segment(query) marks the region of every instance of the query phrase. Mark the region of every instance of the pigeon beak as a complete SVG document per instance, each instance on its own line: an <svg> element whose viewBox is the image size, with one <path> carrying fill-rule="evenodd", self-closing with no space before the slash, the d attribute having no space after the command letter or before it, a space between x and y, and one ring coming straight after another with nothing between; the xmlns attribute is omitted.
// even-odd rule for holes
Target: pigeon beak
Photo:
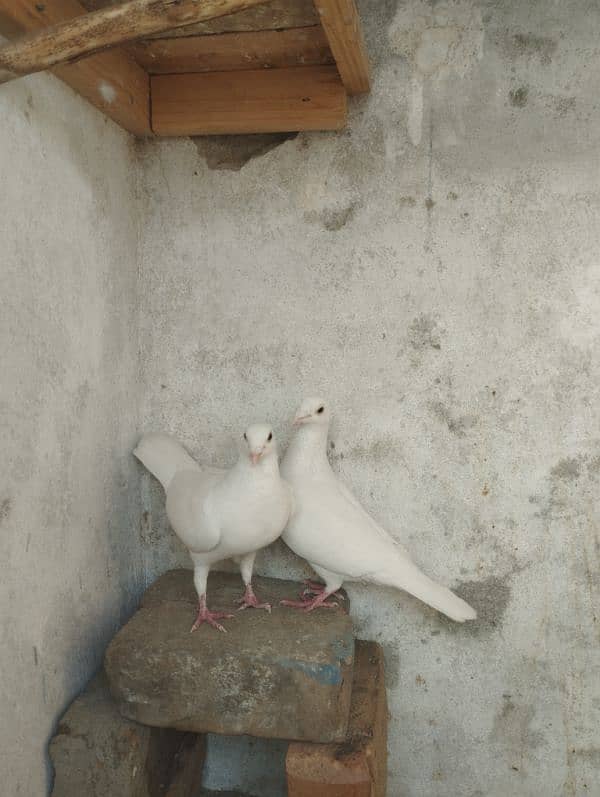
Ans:
<svg viewBox="0 0 600 797"><path fill-rule="evenodd" d="M311 416L305 415L303 416L296 416L293 421L293 426L296 427L302 424L304 420L305 420Z"/></svg>
<svg viewBox="0 0 600 797"><path fill-rule="evenodd" d="M260 452L251 452L250 454L250 458L253 465L256 465L258 461L262 455L263 451L258 451Z"/></svg>

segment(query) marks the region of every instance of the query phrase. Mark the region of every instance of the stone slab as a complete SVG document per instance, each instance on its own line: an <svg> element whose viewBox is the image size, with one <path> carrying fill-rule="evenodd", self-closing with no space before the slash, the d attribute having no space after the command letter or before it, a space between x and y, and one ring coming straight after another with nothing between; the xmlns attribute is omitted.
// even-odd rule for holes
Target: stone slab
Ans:
<svg viewBox="0 0 600 797"><path fill-rule="evenodd" d="M336 609L321 609L308 614L279 605L280 599L298 597L300 583L256 577L253 583L258 597L273 604L273 614L251 608L224 622L228 632L224 635L205 625L190 634L196 611L197 599L189 569L166 572L147 592L137 613L112 641L104 658L111 689L123 715L147 725L190 731L326 742L343 740L346 736L350 706L354 650L354 643L347 599ZM208 603L211 610L233 610L244 589L238 574L213 573L209 578Z"/></svg>
<svg viewBox="0 0 600 797"><path fill-rule="evenodd" d="M120 797L196 797L201 785L205 748L204 736L171 730L145 727L122 716L110 694L106 676L100 672L70 706L60 722L49 748L55 774L52 797L106 797L111 794Z"/></svg>
<svg viewBox="0 0 600 797"><path fill-rule="evenodd" d="M296 743L290 744L286 758L288 797L385 797L387 782L387 732L388 716L384 674L384 661L382 648L374 642L356 641L352 701L347 739L341 744L316 744Z"/></svg>

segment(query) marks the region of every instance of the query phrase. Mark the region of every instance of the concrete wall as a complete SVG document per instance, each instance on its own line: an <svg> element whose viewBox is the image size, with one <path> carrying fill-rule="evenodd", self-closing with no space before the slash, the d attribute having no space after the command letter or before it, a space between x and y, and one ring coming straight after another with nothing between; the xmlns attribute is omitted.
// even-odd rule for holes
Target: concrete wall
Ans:
<svg viewBox="0 0 600 797"><path fill-rule="evenodd" d="M47 791L46 742L58 715L99 665L105 645L131 609L140 588L146 547L139 544L139 479L130 454L137 422L137 218L135 200L135 154L132 140L56 80L42 75L1 87L0 96L0 329L2 373L0 379L0 560L4 564L0 581L0 768L3 796L39 797Z"/></svg>
<svg viewBox="0 0 600 797"><path fill-rule="evenodd" d="M600 10L595 2L405 2L368 0L360 4L374 61L373 94L353 102L349 128L337 135L301 135L243 164L239 143L190 141L152 143L144 152L143 230L141 259L143 426L175 432L203 460L227 464L234 460L233 437L251 420L268 416L285 443L288 419L303 395L321 393L335 405L333 464L379 520L409 546L418 562L477 606L482 618L470 627L455 627L405 595L371 587L350 587L357 633L386 646L390 708L390 797L560 797L598 791L600 684L598 657L598 490L600 474L600 309L598 144L600 57ZM188 561L164 526L158 493L145 481L148 535L165 561ZM262 571L282 575L301 571L282 550L263 557Z"/></svg>

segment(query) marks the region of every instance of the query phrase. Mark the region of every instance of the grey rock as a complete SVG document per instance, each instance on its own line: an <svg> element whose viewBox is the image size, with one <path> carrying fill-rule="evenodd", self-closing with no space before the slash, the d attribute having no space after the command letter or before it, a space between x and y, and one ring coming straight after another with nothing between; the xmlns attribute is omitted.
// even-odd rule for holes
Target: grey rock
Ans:
<svg viewBox="0 0 600 797"><path fill-rule="evenodd" d="M188 731L324 742L344 740L348 723L354 655L353 625L347 613L347 599L339 608L317 610L309 614L279 606L279 600L296 596L302 587L299 583L257 577L253 582L258 596L274 605L272 614L250 608L225 622L228 633L224 635L205 625L191 634L197 601L190 570L175 570L163 575L147 592L137 613L112 641L106 653L105 665L113 694L123 715L145 724ZM209 577L208 593L210 609L231 610L243 592L239 575L215 573Z"/></svg>
<svg viewBox="0 0 600 797"><path fill-rule="evenodd" d="M88 685L84 692L76 698L60 721L57 731L50 744L50 756L56 773L51 797L106 797L111 794L123 797L195 797L200 789L204 759L205 741L203 736L171 730L146 727L127 719L120 714L111 696L105 674L99 673Z"/></svg>

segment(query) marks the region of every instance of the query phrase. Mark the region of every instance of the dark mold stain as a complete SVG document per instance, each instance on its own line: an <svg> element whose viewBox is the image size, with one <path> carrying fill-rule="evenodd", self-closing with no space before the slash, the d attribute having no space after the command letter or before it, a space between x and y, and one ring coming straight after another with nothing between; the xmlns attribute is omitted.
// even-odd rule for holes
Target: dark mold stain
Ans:
<svg viewBox="0 0 600 797"><path fill-rule="evenodd" d="M527 87L523 86L509 92L509 100L510 104L514 107L522 108L526 106L528 101L528 97L529 91Z"/></svg>
<svg viewBox="0 0 600 797"><path fill-rule="evenodd" d="M456 201L458 198L458 194L455 192L453 191L449 191L447 195L447 199L454 201Z"/></svg>
<svg viewBox="0 0 600 797"><path fill-rule="evenodd" d="M478 420L476 416L468 414L457 416L454 415L449 408L440 401L430 402L430 407L434 413L440 420L446 424L450 432L456 436L462 438L466 437L467 431L474 427Z"/></svg>
<svg viewBox="0 0 600 797"><path fill-rule="evenodd" d="M436 350L441 350L440 333L437 322L431 315L426 314L422 314L414 318L409 328L409 341L414 349L423 349L430 348Z"/></svg>
<svg viewBox="0 0 600 797"><path fill-rule="evenodd" d="M500 736L508 739L511 745L516 747L516 751L540 747L545 741L543 734L531 728L535 715L535 710L533 706L514 702L511 694L503 694L500 708L494 721L493 736Z"/></svg>
<svg viewBox="0 0 600 797"><path fill-rule="evenodd" d="M341 209L326 209L322 211L319 217L323 227L328 231L333 232L338 231L344 227L353 217L355 212L356 206L355 202Z"/></svg>
<svg viewBox="0 0 600 797"><path fill-rule="evenodd" d="M264 155L289 140L297 137L297 131L287 133L278 133L239 135L198 136L191 139L197 148L200 155L204 158L209 169L217 170L240 171L250 160Z"/></svg>
<svg viewBox="0 0 600 797"><path fill-rule="evenodd" d="M510 49L514 55L519 57L526 56L538 56L542 64L547 65L551 63L552 57L556 51L557 47L557 43L553 38L538 36L532 33L519 33L512 36L510 43Z"/></svg>
<svg viewBox="0 0 600 797"><path fill-rule="evenodd" d="M386 686L388 690L393 690L398 686L400 679L400 658L399 653L396 647L392 645L382 645L385 663L385 676Z"/></svg>
<svg viewBox="0 0 600 797"><path fill-rule="evenodd" d="M565 117L569 113L575 109L577 100L576 97L571 96L569 97L554 97L552 100L552 105L557 116L560 117Z"/></svg>
<svg viewBox="0 0 600 797"><path fill-rule="evenodd" d="M35 666L38 666L39 660L37 647L35 646L33 646L33 652L34 662Z"/></svg>
<svg viewBox="0 0 600 797"><path fill-rule="evenodd" d="M550 474L552 479L559 479L569 481L575 480L580 476L581 470L581 464L579 460L575 458L564 458L559 461L551 470Z"/></svg>
<svg viewBox="0 0 600 797"><path fill-rule="evenodd" d="M425 206L428 211L431 211L435 205L435 201L430 197L429 197L424 202Z"/></svg>
<svg viewBox="0 0 600 797"><path fill-rule="evenodd" d="M455 593L475 609L478 615L476 620L467 622L462 625L453 622L444 617L440 617L441 622L455 633L459 630L474 636L492 632L501 625L502 619L510 602L511 594L510 582L511 573L502 577L492 576L479 581L463 581L458 583L452 588Z"/></svg>
<svg viewBox="0 0 600 797"><path fill-rule="evenodd" d="M0 504L0 522L1 522L8 518L11 512L12 508L12 499L8 497L2 500Z"/></svg>

